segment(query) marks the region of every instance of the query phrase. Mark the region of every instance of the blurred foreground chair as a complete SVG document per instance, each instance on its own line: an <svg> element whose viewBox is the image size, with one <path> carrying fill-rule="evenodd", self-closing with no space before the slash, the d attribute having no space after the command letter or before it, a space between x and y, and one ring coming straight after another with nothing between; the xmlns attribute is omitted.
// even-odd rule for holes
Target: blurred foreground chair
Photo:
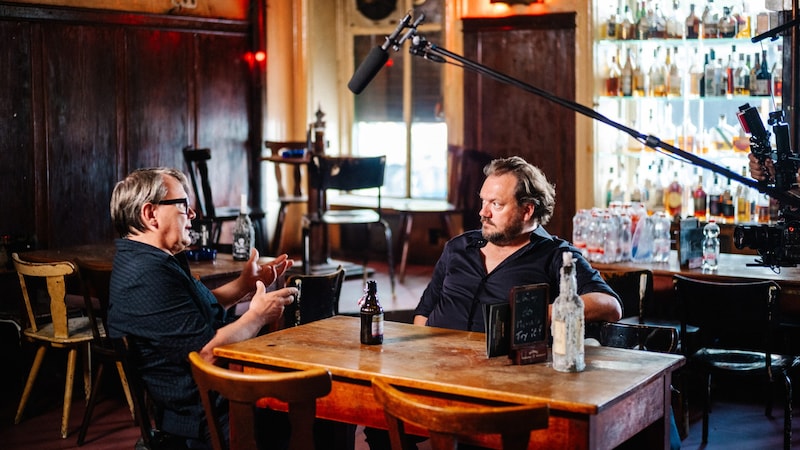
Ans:
<svg viewBox="0 0 800 450"><path fill-rule="evenodd" d="M675 328L671 327L637 324L630 324L618 322L606 322L601 324L600 333L600 344L604 346L650 351L665 353L678 353L679 349L678 344L678 332Z"/></svg>
<svg viewBox="0 0 800 450"><path fill-rule="evenodd" d="M207 161L211 159L211 150L207 148L198 149L188 146L183 149L183 156L189 172L189 176L200 218L210 220L213 225L211 232L211 242L218 248L223 222L234 222L240 213L240 206L218 206L214 203ZM250 207L248 214L252 221L255 232L255 240L253 244L263 256L267 252L265 242L263 222L265 218L265 214L260 208ZM198 186L198 177L200 182Z"/></svg>
<svg viewBox="0 0 800 450"><path fill-rule="evenodd" d="M675 293L681 305L682 314L681 327L685 332L685 327L692 325L698 327L698 331L683 341L683 351L688 359L690 369L699 371L703 380L704 402L702 442L707 444L712 382L712 375L739 375L743 380L741 386L743 390L752 390L752 378L768 382L765 416L771 417L774 385L776 376L783 382L785 390L784 403L784 447L789 448L791 444L792 386L789 371L800 364L798 357L774 354L774 344L780 321L778 317L779 285L773 281L737 283L729 282L725 283L697 280L674 274Z"/></svg>
<svg viewBox="0 0 800 450"><path fill-rule="evenodd" d="M67 261L48 263L34 263L23 260L17 253L12 253L12 260L18 275L27 314L28 323L23 332L23 336L38 345L37 351L25 385L15 418L16 425L20 422L48 347L61 348L68 350L61 428L61 438L67 438L69 418L72 401L72 392L76 367L78 350L84 350L84 388L87 402L90 396L91 380L89 343L93 340L91 325L88 317L68 317L66 300L66 278L78 272L76 266L71 262ZM38 291L34 288L38 285L35 279L45 283L46 294L49 299L50 315L45 318L35 315L35 307Z"/></svg>
<svg viewBox="0 0 800 450"><path fill-rule="evenodd" d="M328 227L330 225L362 225L368 228L363 240L364 248L363 266L365 279L367 275L367 266L370 249L369 230L374 224L383 228L385 238L387 258L392 294L395 290L394 267L392 251L392 233L388 222L383 218L381 210L381 189L383 185L386 161L386 156L370 157L328 157L315 155L311 158L309 182L318 191L317 210L311 211L305 216L303 226L303 267L306 274L310 274L311 227L318 226ZM332 190L346 192L366 189L376 189L375 208L332 210L327 208L327 192Z"/></svg>
<svg viewBox="0 0 800 450"><path fill-rule="evenodd" d="M116 367L125 396L133 419L136 419L134 404L123 366L121 357L106 334L106 322L109 300L109 288L111 269L104 264L99 264L88 261L78 260L77 263L80 273L87 315L89 317L93 336L90 346L92 356L97 363L94 382L77 440L77 445L83 445L100 392L105 366L111 363Z"/></svg>
<svg viewBox="0 0 800 450"><path fill-rule="evenodd" d="M410 424L428 431L430 435L431 445L434 450L455 449L459 438L481 435L502 435L502 449L528 449L531 431L548 428L549 412L548 404L532 405L491 406L472 407L445 407L426 404L418 401L413 395L407 394L379 379L373 379L372 383L374 398L383 406L393 450L404 450L415 448L406 433L405 425Z"/></svg>
<svg viewBox="0 0 800 450"><path fill-rule="evenodd" d="M276 182L278 191L279 208L276 220L275 230L272 237L270 250L272 255L279 255L281 241L288 208L295 204L308 204L308 197L304 190L303 173L308 160L309 141L271 141L267 140L264 145L271 151L268 160L274 164ZM301 157L294 153L299 151L305 151ZM291 172L289 177L285 176L287 171ZM286 152L289 154L284 156L282 152Z"/></svg>
<svg viewBox="0 0 800 450"><path fill-rule="evenodd" d="M343 282L345 277L345 269L340 265L336 271L329 274L311 275L293 274L287 278L286 286L294 286L298 288L300 293L293 303L286 306L282 317L284 327L296 326L337 315L339 311L339 299Z"/></svg>
<svg viewBox="0 0 800 450"><path fill-rule="evenodd" d="M327 370L319 369L281 373L259 374L247 374L227 369L208 363L196 352L191 352L189 357L195 382L199 389L210 431L214 450L235 449L257 449L254 416L254 407L259 399L270 397L287 403L291 434L289 445L289 450L308 450L314 448L313 428L316 412L316 399L327 395L331 389L331 375ZM230 435L230 446L225 445L226 437L222 435L218 411L214 406L212 392L220 395L229 401L230 411L230 429L236 431Z"/></svg>

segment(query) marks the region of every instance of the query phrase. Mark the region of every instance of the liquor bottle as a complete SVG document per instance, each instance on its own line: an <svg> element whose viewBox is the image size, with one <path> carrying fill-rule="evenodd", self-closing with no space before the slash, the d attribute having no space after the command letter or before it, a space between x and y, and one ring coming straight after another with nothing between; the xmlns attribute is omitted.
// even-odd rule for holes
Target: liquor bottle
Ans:
<svg viewBox="0 0 800 450"><path fill-rule="evenodd" d="M232 255L234 260L245 261L250 258L251 249L254 241L254 228L250 218L247 213L247 195L243 194L241 197L239 214L234 224L233 235Z"/></svg>
<svg viewBox="0 0 800 450"><path fill-rule="evenodd" d="M679 68L677 62L678 58L677 51L677 47L674 47L671 57L668 48L667 61L668 74L667 77L667 88L669 96L676 96L680 97L682 95L683 87L682 72Z"/></svg>
<svg viewBox="0 0 800 450"><path fill-rule="evenodd" d="M706 97L710 97L717 96L718 92L717 87L715 83L715 51L711 48L707 56L708 56L708 60L705 66L704 75L704 91Z"/></svg>
<svg viewBox="0 0 800 450"><path fill-rule="evenodd" d="M584 347L585 324L584 319L584 304L577 292L577 284L572 252L567 251L563 253L559 294L552 306L552 315L551 332L553 340L552 349L552 363L554 370L562 372L579 372L585 370Z"/></svg>
<svg viewBox="0 0 800 450"><path fill-rule="evenodd" d="M720 18L717 25L718 29L718 36L721 38L733 38L737 35L738 31L738 25L737 21L731 14L730 7L724 5L723 10L723 14Z"/></svg>
<svg viewBox="0 0 800 450"><path fill-rule="evenodd" d="M650 20L650 24L651 28L650 35L651 38L656 38L663 39L667 37L666 26L667 28L667 19L661 10L659 3L656 3L652 11L648 11L648 15L652 12Z"/></svg>
<svg viewBox="0 0 800 450"><path fill-rule="evenodd" d="M666 215L671 219L680 218L682 211L683 187L679 179L677 170L673 175L673 179L664 191L664 204Z"/></svg>
<svg viewBox="0 0 800 450"><path fill-rule="evenodd" d="M782 46L778 44L776 62L772 72L772 89L771 93L778 99L782 97L782 83L783 79L782 72Z"/></svg>
<svg viewBox="0 0 800 450"><path fill-rule="evenodd" d="M609 39L617 39L618 37L617 31L618 23L619 10L617 7L616 13L613 13L610 15L605 28L606 37Z"/></svg>
<svg viewBox="0 0 800 450"><path fill-rule="evenodd" d="M632 60L632 52L630 48L627 49L627 54L625 63L621 71L620 85L620 92L622 96L630 96L633 94L634 78L634 72Z"/></svg>
<svg viewBox="0 0 800 450"><path fill-rule="evenodd" d="M721 199L721 212L724 223L732 223L735 218L735 207L733 197L733 193L731 185L731 180L727 179L727 184L722 194Z"/></svg>
<svg viewBox="0 0 800 450"><path fill-rule="evenodd" d="M703 251L702 262L702 268L705 270L716 270L718 266L718 262L720 250L720 243L719 239L720 229L714 218L711 218L705 226L703 230L704 237L702 244Z"/></svg>
<svg viewBox="0 0 800 450"><path fill-rule="evenodd" d="M759 74L761 64L760 61L760 54L755 52L754 57L754 63L750 70L749 87L751 97L752 96L756 96L763 95L758 92L759 86L756 82L758 72Z"/></svg>
<svg viewBox="0 0 800 450"><path fill-rule="evenodd" d="M611 62L608 67L608 71L606 77L606 96L620 96L620 86L621 70L617 62L616 56L611 56Z"/></svg>
<svg viewBox="0 0 800 450"><path fill-rule="evenodd" d="M741 224L749 222L752 220L751 202L752 195L750 189L745 185L740 183L737 187L735 196L736 198L736 219L737 223ZM741 176L747 177L747 167L742 167Z"/></svg>
<svg viewBox="0 0 800 450"><path fill-rule="evenodd" d="M688 15L685 20L685 34L687 39L695 39L699 38L701 25L701 19L696 15L695 8L695 4L690 4L690 11Z"/></svg>
<svg viewBox="0 0 800 450"><path fill-rule="evenodd" d="M718 13L716 12L713 0L708 0L701 17L703 26L703 38L718 38Z"/></svg>
<svg viewBox="0 0 800 450"><path fill-rule="evenodd" d="M741 8L737 8L733 14L737 21L738 25L737 27L738 31L736 37L742 39L747 39L751 38L751 16L749 12L748 2L743 0Z"/></svg>
<svg viewBox="0 0 800 450"><path fill-rule="evenodd" d="M703 77L703 71L704 67L699 60L698 49L695 47L695 54L689 69L689 95L694 96L700 96L701 92L701 85Z"/></svg>
<svg viewBox="0 0 800 450"><path fill-rule="evenodd" d="M670 39L682 39L684 35L685 27L681 20L679 15L680 11L680 2L677 0L672 0L672 10L666 19L666 37Z"/></svg>
<svg viewBox="0 0 800 450"><path fill-rule="evenodd" d="M708 200L708 215L709 219L714 218L721 218L721 202L722 190L718 183L718 178L715 173L713 184L709 191Z"/></svg>
<svg viewBox="0 0 800 450"><path fill-rule="evenodd" d="M636 39L641 40L645 40L651 37L650 34L651 25L646 11L646 7L645 2L641 2L641 5L638 11L636 22Z"/></svg>
<svg viewBox="0 0 800 450"><path fill-rule="evenodd" d="M635 25L629 5L625 5L622 19L618 28L618 39L623 40L630 40L635 38Z"/></svg>
<svg viewBox="0 0 800 450"><path fill-rule="evenodd" d="M649 72L650 84L650 95L656 97L665 97L667 93L666 84L666 76L667 70L659 54L660 47L657 47L654 51L654 60Z"/></svg>
<svg viewBox="0 0 800 450"><path fill-rule="evenodd" d="M739 54L739 60L735 70L734 79L734 95L749 95L749 68L746 66L744 54Z"/></svg>
<svg viewBox="0 0 800 450"><path fill-rule="evenodd" d="M642 49L640 48L636 64L634 64L633 87L634 95L642 97L647 95L649 88L649 76L648 71L643 66Z"/></svg>
<svg viewBox="0 0 800 450"><path fill-rule="evenodd" d="M707 194L704 189L703 184L703 178L701 174L699 177L698 184L693 193L694 209L694 215L698 220L702 221L706 220L707 214Z"/></svg>
<svg viewBox="0 0 800 450"><path fill-rule="evenodd" d="M383 343L384 326L384 312L382 307L379 302L377 294L377 284L375 280L369 280L367 283L366 292L360 309L361 325L360 340L361 344L370 345L377 345Z"/></svg>
<svg viewBox="0 0 800 450"><path fill-rule="evenodd" d="M671 243L670 231L672 219L663 211L661 211L654 214L653 221L653 262L668 262L670 253Z"/></svg>
<svg viewBox="0 0 800 450"><path fill-rule="evenodd" d="M771 95L771 76L766 56L768 51L764 50L762 52L760 69L756 75L756 82L758 95L763 96L767 96Z"/></svg>
<svg viewBox="0 0 800 450"><path fill-rule="evenodd" d="M728 58L728 62L725 68L726 89L725 93L728 95L733 95L735 92L735 86L737 70L737 59L736 46L733 44L731 53Z"/></svg>

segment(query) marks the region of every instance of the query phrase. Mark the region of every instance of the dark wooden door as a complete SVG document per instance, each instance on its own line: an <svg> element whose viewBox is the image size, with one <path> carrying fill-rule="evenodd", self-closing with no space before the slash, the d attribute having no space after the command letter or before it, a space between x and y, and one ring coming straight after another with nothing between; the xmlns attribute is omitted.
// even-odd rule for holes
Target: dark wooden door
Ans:
<svg viewBox="0 0 800 450"><path fill-rule="evenodd" d="M575 112L544 98L482 75L467 71L464 76L464 149L484 154L491 158L521 156L544 171L550 182L555 184L557 193L555 214L546 228L553 234L569 239L571 235L571 220L575 210ZM542 15L495 18L464 19L464 49L465 57L504 74L564 99L575 101L575 12ZM462 186L465 229L478 228L478 193L480 186ZM481 181L483 177L471 177Z"/></svg>

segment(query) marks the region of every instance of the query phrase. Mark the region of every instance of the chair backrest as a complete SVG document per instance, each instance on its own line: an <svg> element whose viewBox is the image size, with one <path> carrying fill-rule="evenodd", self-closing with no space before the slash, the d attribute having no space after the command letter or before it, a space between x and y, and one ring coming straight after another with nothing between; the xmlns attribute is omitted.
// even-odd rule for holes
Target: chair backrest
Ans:
<svg viewBox="0 0 800 450"><path fill-rule="evenodd" d="M182 149L184 159L188 168L190 180L197 204L197 210L201 213L201 217L210 218L216 217L212 193L209 178L207 161L211 159L211 151L207 148L202 148L198 149L188 146ZM198 176L200 179L200 185L198 185Z"/></svg>
<svg viewBox="0 0 800 450"><path fill-rule="evenodd" d="M309 184L318 190L319 197L318 203L323 213L326 208L324 195L326 190L334 190L347 191L376 188L378 189L376 208L380 211L381 199L381 188L384 183L384 179L386 160L386 156L368 157L331 157L316 155L311 157L311 163L309 167Z"/></svg>
<svg viewBox="0 0 800 450"><path fill-rule="evenodd" d="M379 379L372 379L374 397L383 407L389 430L393 450L403 450L412 448L405 431L405 424L411 424L428 431L431 439L431 445L434 450L444 449L451 450L455 448L459 437L486 435L502 435L503 449L528 449L531 430L548 428L549 409L546 403L535 405L490 406L471 407L453 406L438 406L424 403Z"/></svg>
<svg viewBox="0 0 800 450"><path fill-rule="evenodd" d="M78 272L75 264L69 261L42 263L31 262L21 259L17 253L12 253L13 264L17 272L30 326L33 332L38 332L42 324L37 323L37 317L35 305L37 296L33 289L29 289L27 277L36 278L44 280L49 300L50 317L53 328L53 337L57 339L68 339L70 335L66 298L66 278Z"/></svg>
<svg viewBox="0 0 800 450"><path fill-rule="evenodd" d="M622 317L638 316L643 319L651 313L654 289L653 284L653 273L649 270L635 270L631 271L626 271L600 272L606 283L621 297L623 308L623 313Z"/></svg>
<svg viewBox="0 0 800 450"><path fill-rule="evenodd" d="M677 353L679 349L678 330L674 327L661 326L638 324L631 324L615 322L606 322L601 325L600 330L600 344L606 346L620 348L634 349L666 353Z"/></svg>
<svg viewBox="0 0 800 450"><path fill-rule="evenodd" d="M681 305L681 336L687 337L682 345L685 354L690 354L699 347L771 352L772 336L775 332L779 322L777 305L780 291L779 285L773 281L743 282L714 282L694 279L674 274L673 279L676 296ZM687 336L685 328L689 325L698 326L698 332Z"/></svg>
<svg viewBox="0 0 800 450"><path fill-rule="evenodd" d="M331 389L331 375L327 370L321 369L280 373L253 374L230 370L208 363L196 352L190 352L189 357L194 379L199 389L208 422L214 450L222 450L229 447L224 445L225 439L221 432L217 408L214 408L212 393L217 393L229 401L230 429L236 431L230 435L230 449L256 449L255 428L253 413L253 407L260 398L273 398L288 404L288 411L291 433L289 449L305 450L314 448L313 427L316 411L316 399L327 395Z"/></svg>
<svg viewBox="0 0 800 450"><path fill-rule="evenodd" d="M94 339L98 343L105 339L107 327L106 323L109 300L109 289L111 274L111 268L106 264L98 263L86 260L77 260L76 262L79 269L83 293L87 316L89 317L91 325Z"/></svg>
<svg viewBox="0 0 800 450"><path fill-rule="evenodd" d="M297 286L301 293L295 301L285 307L283 317L285 327L295 326L338 315L339 307L339 299L343 282L345 277L345 269L340 265L336 271L328 274L310 275L293 274L287 278L286 286Z"/></svg>

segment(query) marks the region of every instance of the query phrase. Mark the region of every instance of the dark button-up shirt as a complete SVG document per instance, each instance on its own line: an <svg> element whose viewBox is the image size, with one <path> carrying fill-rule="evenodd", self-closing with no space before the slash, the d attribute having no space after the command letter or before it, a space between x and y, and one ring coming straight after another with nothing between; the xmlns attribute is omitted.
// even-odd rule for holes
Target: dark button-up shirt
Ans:
<svg viewBox="0 0 800 450"><path fill-rule="evenodd" d="M619 298L581 255L580 251L565 241L549 234L539 225L530 235L530 242L500 263L491 273L486 273L484 259L480 251L487 243L479 230L469 231L449 241L435 267L431 281L423 293L414 314L428 317L428 326L484 332L483 305L508 302L511 287L529 284L548 283L551 303L558 295L562 252L569 251L573 253L576 269L579 295L594 292L602 292Z"/></svg>
<svg viewBox="0 0 800 450"><path fill-rule="evenodd" d="M192 351L198 351L214 337L216 329L223 324L225 312L208 288L191 276L187 261L181 254L174 256L147 244L122 239L115 242L117 247L110 284L110 302L108 314L109 335L113 338L128 336L145 385L156 404L163 410L162 430L174 434L194 438L198 437L205 418L198 391L192 377L188 354Z"/></svg>

